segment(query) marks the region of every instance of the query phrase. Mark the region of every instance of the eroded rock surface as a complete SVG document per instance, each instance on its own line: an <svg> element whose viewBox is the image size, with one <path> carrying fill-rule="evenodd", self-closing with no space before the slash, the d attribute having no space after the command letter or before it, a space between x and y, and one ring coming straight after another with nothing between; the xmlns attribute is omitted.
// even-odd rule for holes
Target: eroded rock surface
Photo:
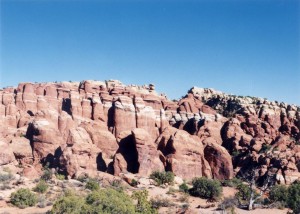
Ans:
<svg viewBox="0 0 300 214"><path fill-rule="evenodd" d="M33 177L39 174L38 167L49 162L50 167L60 171L71 177L76 177L83 173L92 175L99 171L117 174L130 172L148 176L153 170L170 170L180 177L188 179L198 176L205 176L222 180L231 178L242 169L252 166L258 166L263 174L268 167L277 172L277 178L279 183L290 183L300 177L300 108L294 105L269 101L260 98L229 95L212 89L191 88L186 96L177 101L168 100L165 95L158 95L153 84L141 86L133 85L124 85L120 81L110 80L104 82L87 80L79 82L39 83L20 83L17 88L10 87L0 90L0 165L23 165L27 176Z"/></svg>

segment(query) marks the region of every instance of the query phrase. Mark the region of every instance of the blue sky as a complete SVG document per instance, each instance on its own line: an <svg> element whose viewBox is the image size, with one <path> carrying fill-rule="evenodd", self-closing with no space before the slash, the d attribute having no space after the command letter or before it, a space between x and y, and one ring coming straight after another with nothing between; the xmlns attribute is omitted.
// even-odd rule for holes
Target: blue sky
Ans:
<svg viewBox="0 0 300 214"><path fill-rule="evenodd" d="M154 83L158 91L164 92L171 98L178 98L183 95L193 86L208 87L239 95L251 95L300 105L300 0L277 1L269 0L229 1L105 1L97 0L85 1L57 0L51 1L1 0L1 68L0 86L4 87L27 81L35 82L94 79L100 80L117 79L127 84L141 84Z"/></svg>

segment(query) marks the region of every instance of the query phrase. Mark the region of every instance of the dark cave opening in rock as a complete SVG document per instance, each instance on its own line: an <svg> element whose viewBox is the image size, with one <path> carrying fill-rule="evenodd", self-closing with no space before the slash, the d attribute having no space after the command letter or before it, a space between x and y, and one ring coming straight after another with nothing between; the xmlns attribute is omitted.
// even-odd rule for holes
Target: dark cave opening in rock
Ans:
<svg viewBox="0 0 300 214"><path fill-rule="evenodd" d="M183 129L184 130L188 132L188 133L192 135L196 133L197 131L197 125L198 125L194 118L193 118L191 119L190 119L184 124Z"/></svg>
<svg viewBox="0 0 300 214"><path fill-rule="evenodd" d="M165 171L168 171L173 172L172 165L171 161L170 163L171 159L167 159L165 169Z"/></svg>
<svg viewBox="0 0 300 214"><path fill-rule="evenodd" d="M30 115L32 118L34 116L33 112L30 110L27 111L28 115Z"/></svg>
<svg viewBox="0 0 300 214"><path fill-rule="evenodd" d="M108 113L107 126L110 127L114 127L114 108L116 107L113 106L108 109Z"/></svg>
<svg viewBox="0 0 300 214"><path fill-rule="evenodd" d="M159 143L158 146L158 150L159 150L164 154L162 155L166 156L170 154L174 154L176 151L176 150L173 145L173 136L170 136L170 138L168 140L165 138L163 137ZM167 140L167 143L166 141Z"/></svg>
<svg viewBox="0 0 300 214"><path fill-rule="evenodd" d="M50 168L59 168L59 169L61 168L60 163L60 156L62 155L62 151L60 145L54 152L54 154L49 153L46 157L41 159L41 162L43 166L46 166Z"/></svg>
<svg viewBox="0 0 300 214"><path fill-rule="evenodd" d="M71 108L71 99L67 98L64 98L62 104L62 110L66 112L70 115L72 115Z"/></svg>
<svg viewBox="0 0 300 214"><path fill-rule="evenodd" d="M33 153L34 146L33 143L33 139L34 135L38 135L39 133L39 131L35 129L32 123L31 122L28 126L25 137L28 139L29 139L30 143L30 145Z"/></svg>
<svg viewBox="0 0 300 214"><path fill-rule="evenodd" d="M137 149L135 144L134 139L132 135L129 135L120 141L119 145L119 149L118 153L121 153L125 160L127 164L127 171L133 173L138 173L139 171L139 167L140 165L138 161L138 154Z"/></svg>
<svg viewBox="0 0 300 214"><path fill-rule="evenodd" d="M107 166L102 156L102 152L101 154L100 152L96 159L97 166L97 170L105 172L107 171Z"/></svg>

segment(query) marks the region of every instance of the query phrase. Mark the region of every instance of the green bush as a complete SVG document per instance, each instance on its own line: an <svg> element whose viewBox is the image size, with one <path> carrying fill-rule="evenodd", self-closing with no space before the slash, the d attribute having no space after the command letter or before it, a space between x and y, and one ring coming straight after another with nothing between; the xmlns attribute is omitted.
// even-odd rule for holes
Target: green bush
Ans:
<svg viewBox="0 0 300 214"><path fill-rule="evenodd" d="M169 172L164 172L154 171L150 176L151 179L155 180L158 185L160 185L168 183L173 183L174 179L174 175L173 173L168 171Z"/></svg>
<svg viewBox="0 0 300 214"><path fill-rule="evenodd" d="M38 184L34 187L33 191L40 193L44 193L46 192L48 188L48 184L43 180L40 180Z"/></svg>
<svg viewBox="0 0 300 214"><path fill-rule="evenodd" d="M152 207L151 203L147 200L148 196L148 192L147 190L143 190L141 191L137 191L133 193L132 198L138 201L137 202L135 209L136 213L147 214L154 214L158 212Z"/></svg>
<svg viewBox="0 0 300 214"><path fill-rule="evenodd" d="M87 196L86 201L86 202L88 206L88 213L105 213L120 214L118 213L130 214L135 213L135 207L131 198L123 192L118 191L114 189L108 188L110 189L103 189L96 191L94 191Z"/></svg>
<svg viewBox="0 0 300 214"><path fill-rule="evenodd" d="M251 194L251 190L249 186L245 184L242 183L238 185L237 188L238 192L236 194L237 199L241 201L246 201L250 200Z"/></svg>
<svg viewBox="0 0 300 214"><path fill-rule="evenodd" d="M120 179L114 179L111 183L112 188L113 188L119 191L123 191L123 187L122 182Z"/></svg>
<svg viewBox="0 0 300 214"><path fill-rule="evenodd" d="M188 193L189 189L188 185L184 182L185 183L183 183L179 186L179 190L185 193Z"/></svg>
<svg viewBox="0 0 300 214"><path fill-rule="evenodd" d="M233 158L237 157L242 153L240 151L236 150L234 151L233 151L231 155L233 156Z"/></svg>
<svg viewBox="0 0 300 214"><path fill-rule="evenodd" d="M37 199L35 194L33 193L28 189L26 189L22 188L11 194L11 198L10 202L14 205L20 208L25 208L29 206L33 206L37 203Z"/></svg>
<svg viewBox="0 0 300 214"><path fill-rule="evenodd" d="M12 173L8 172L10 173L0 173L0 183L9 182L13 180L14 179L14 175L13 177Z"/></svg>
<svg viewBox="0 0 300 214"><path fill-rule="evenodd" d="M51 170L47 168L43 171L43 173L41 177L41 179L47 181L52 179L53 174Z"/></svg>
<svg viewBox="0 0 300 214"><path fill-rule="evenodd" d="M199 177L201 178L194 178L192 182L193 187L189 191L191 195L203 198L216 200L220 197L222 192L222 188L221 183L217 180L210 179L203 177Z"/></svg>
<svg viewBox="0 0 300 214"><path fill-rule="evenodd" d="M138 181L134 179L133 178L130 184L132 187L137 187L138 183Z"/></svg>
<svg viewBox="0 0 300 214"><path fill-rule="evenodd" d="M61 174L57 174L59 173L55 174L55 177L59 180L65 180L65 175Z"/></svg>
<svg viewBox="0 0 300 214"><path fill-rule="evenodd" d="M50 213L53 214L79 214L86 213L88 212L83 212L88 209L85 203L84 197L78 196L73 193L69 192L67 193L56 201L55 202Z"/></svg>
<svg viewBox="0 0 300 214"><path fill-rule="evenodd" d="M85 188L93 191L95 190L99 190L100 186L99 188L99 184L98 181L93 179L89 179L87 183L86 184Z"/></svg>
<svg viewBox="0 0 300 214"><path fill-rule="evenodd" d="M292 209L294 213L300 213L300 183L298 182L296 182L294 183L288 187L288 192L287 201L288 207Z"/></svg>
<svg viewBox="0 0 300 214"><path fill-rule="evenodd" d="M280 208L288 207L293 210L294 213L300 213L300 182L298 181L299 182L296 181L287 188L286 186L282 185L277 185L272 187L269 193L269 199L272 203L273 208L274 206Z"/></svg>
<svg viewBox="0 0 300 214"><path fill-rule="evenodd" d="M262 143L262 147L260 151L258 152L261 153L265 153L269 151L272 147L273 146L264 143L263 145Z"/></svg>
<svg viewBox="0 0 300 214"><path fill-rule="evenodd" d="M138 191L133 193L132 198L125 193L111 188L103 189L96 190L92 192L85 197L77 195L70 191L66 191L65 195L59 198L54 204L50 213L53 214L98 214L120 214L118 213L127 214L156 214L157 212L151 205L149 201L147 201L148 193L146 190L142 191ZM137 201L136 206L132 199L134 199Z"/></svg>
<svg viewBox="0 0 300 214"><path fill-rule="evenodd" d="M282 185L276 185L272 187L269 193L269 199L273 202L286 202L288 197L288 190L286 186Z"/></svg>

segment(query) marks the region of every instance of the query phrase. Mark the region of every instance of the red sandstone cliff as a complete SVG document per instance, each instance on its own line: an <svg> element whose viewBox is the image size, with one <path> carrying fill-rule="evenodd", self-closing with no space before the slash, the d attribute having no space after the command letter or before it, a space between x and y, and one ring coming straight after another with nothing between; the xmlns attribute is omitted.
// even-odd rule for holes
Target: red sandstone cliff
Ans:
<svg viewBox="0 0 300 214"><path fill-rule="evenodd" d="M85 173L92 176L99 171L103 171L117 175L122 172L138 173L142 175L148 175L155 170L171 170L178 176L188 179L198 176L203 176L221 179L227 179L232 177L242 169L252 165L259 166L261 175L270 167L277 175L277 181L289 183L300 177L300 136L299 132L300 124L300 107L249 97L237 97L208 89L192 88L185 97L178 101L170 101L164 96L156 94L154 85L144 86L124 85L118 81L104 81L83 81L79 83L66 82L56 83L20 83L17 88L6 88L0 91L0 146L0 166L11 165L22 165L24 174L29 176L38 172L41 165L47 162L54 168L72 177Z"/></svg>

